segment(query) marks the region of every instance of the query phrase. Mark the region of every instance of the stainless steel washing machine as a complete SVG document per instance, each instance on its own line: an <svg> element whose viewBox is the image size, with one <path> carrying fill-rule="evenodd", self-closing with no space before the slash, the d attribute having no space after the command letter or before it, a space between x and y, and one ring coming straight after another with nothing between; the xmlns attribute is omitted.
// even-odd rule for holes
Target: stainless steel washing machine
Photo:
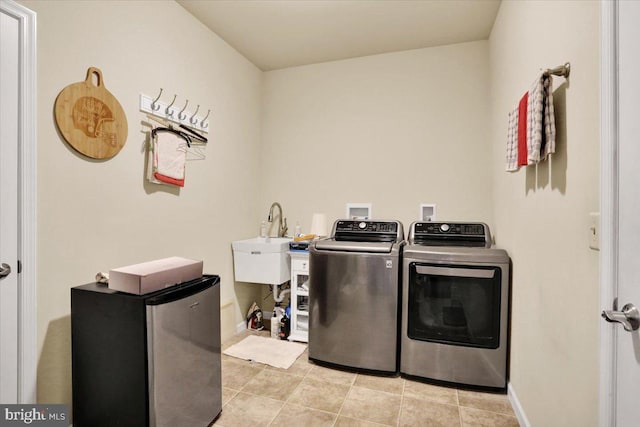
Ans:
<svg viewBox="0 0 640 427"><path fill-rule="evenodd" d="M402 291L401 353L400 371L402 375L461 385L504 391L507 386L510 276L510 261L506 251L492 248L489 227L482 223L448 223L414 222L410 228L408 243L403 250Z"/></svg>
<svg viewBox="0 0 640 427"><path fill-rule="evenodd" d="M399 365L398 354L399 292L400 255L404 240L403 225L397 221L371 221L338 220L334 224L331 237L313 242L310 246L310 289L309 358L317 362L362 370L397 374Z"/></svg>

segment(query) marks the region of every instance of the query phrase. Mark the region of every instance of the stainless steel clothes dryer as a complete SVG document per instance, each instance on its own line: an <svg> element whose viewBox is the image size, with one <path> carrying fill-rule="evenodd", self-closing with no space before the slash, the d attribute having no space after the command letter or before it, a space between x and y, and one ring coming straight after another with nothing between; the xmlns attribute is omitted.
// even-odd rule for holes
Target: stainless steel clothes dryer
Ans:
<svg viewBox="0 0 640 427"><path fill-rule="evenodd" d="M394 374L398 372L398 345L400 252L404 242L403 225L397 221L370 221L339 220L334 223L331 237L313 242L310 246L310 289L309 358L313 361L363 370Z"/></svg>
<svg viewBox="0 0 640 427"><path fill-rule="evenodd" d="M411 225L408 242L403 251L401 347L400 373L404 375L439 381L502 391L506 389L508 352L510 261L506 251L492 248L488 225L481 223L444 223L416 222Z"/></svg>

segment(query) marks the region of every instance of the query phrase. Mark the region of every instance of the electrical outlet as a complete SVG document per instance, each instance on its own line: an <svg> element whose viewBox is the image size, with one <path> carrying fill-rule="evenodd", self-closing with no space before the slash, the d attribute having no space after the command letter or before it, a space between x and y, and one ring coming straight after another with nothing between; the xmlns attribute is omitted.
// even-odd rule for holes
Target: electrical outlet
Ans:
<svg viewBox="0 0 640 427"><path fill-rule="evenodd" d="M589 237L589 247L594 250L600 250L600 212L592 212L588 215L590 216Z"/></svg>

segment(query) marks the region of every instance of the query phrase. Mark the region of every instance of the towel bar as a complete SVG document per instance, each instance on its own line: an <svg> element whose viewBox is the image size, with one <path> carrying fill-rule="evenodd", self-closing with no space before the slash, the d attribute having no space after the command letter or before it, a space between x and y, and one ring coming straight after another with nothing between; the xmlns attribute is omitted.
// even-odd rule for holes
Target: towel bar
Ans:
<svg viewBox="0 0 640 427"><path fill-rule="evenodd" d="M563 65L550 69L546 69L545 73L560 76L567 78L569 77L571 67L569 62L568 62Z"/></svg>

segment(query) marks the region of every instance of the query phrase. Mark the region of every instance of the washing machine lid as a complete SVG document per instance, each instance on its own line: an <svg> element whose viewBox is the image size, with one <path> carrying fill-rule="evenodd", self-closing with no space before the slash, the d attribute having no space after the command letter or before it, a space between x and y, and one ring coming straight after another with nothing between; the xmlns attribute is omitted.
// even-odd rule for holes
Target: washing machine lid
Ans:
<svg viewBox="0 0 640 427"><path fill-rule="evenodd" d="M317 251L332 251L349 252L372 253L391 253L395 242L366 242L340 241L333 238L318 240L312 244L314 249Z"/></svg>
<svg viewBox="0 0 640 427"><path fill-rule="evenodd" d="M333 251L350 252L373 253L391 253L395 247L399 247L404 241L404 233L402 224L398 221L392 220L348 220L344 219L335 221L330 238L315 241L312 245L313 250L320 251Z"/></svg>
<svg viewBox="0 0 640 427"><path fill-rule="evenodd" d="M449 264L490 265L509 264L509 257L507 252L502 249L480 247L446 246L428 246L412 244L407 244L403 249L403 257L406 262L431 262L441 264Z"/></svg>

